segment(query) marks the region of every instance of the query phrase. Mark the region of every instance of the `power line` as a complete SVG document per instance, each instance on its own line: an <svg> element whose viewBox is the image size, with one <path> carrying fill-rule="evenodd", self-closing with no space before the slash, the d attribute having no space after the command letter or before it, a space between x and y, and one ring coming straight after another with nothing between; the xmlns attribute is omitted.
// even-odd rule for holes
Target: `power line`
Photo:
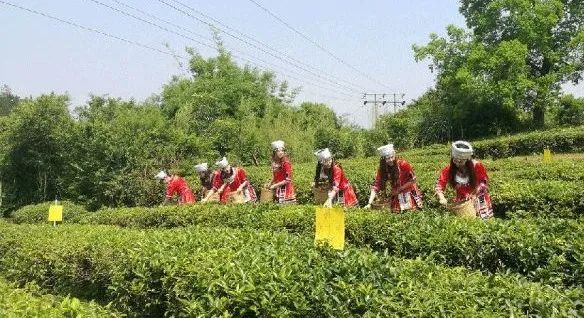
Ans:
<svg viewBox="0 0 584 318"><path fill-rule="evenodd" d="M216 49L216 47L210 44L205 43L183 34L169 29L165 27L155 23L139 17L120 9L116 8L97 0L87 0L102 6L121 14L155 27L162 30L181 37L199 44L212 49ZM236 54L230 53L234 56L247 61L254 65L261 67L261 64L258 65L258 62L253 60L258 60L262 63L275 68L275 65L263 60L256 57L249 57L247 58L235 55ZM303 81L313 86L318 87L322 89L329 90L334 93L341 94L347 96L351 96L344 92L340 92L329 88L325 88L317 84L315 84L305 80L298 79L296 80ZM132 7L128 5L127 7L137 10L141 13L152 17L170 24L174 26L183 29L187 30L173 23L168 22L155 16L143 11ZM206 39L211 40L201 35L193 33L198 36ZM286 70L301 76L303 75L292 71ZM239 54L248 55L240 51ZM115 2L120 3L120 0ZM289 76L291 78L295 78L290 76Z"/></svg>
<svg viewBox="0 0 584 318"><path fill-rule="evenodd" d="M282 74L281 76L285 78L288 78L296 80L302 83L303 82L307 83L317 88L320 88L324 90L328 90L330 92L340 94L348 97L352 97L349 94L330 89L331 88L326 88L317 84L312 83L308 82L304 79L301 79L297 77L289 75L290 74ZM267 68L261 66L254 62L249 59L234 55L234 57L236 57L251 64L256 66L257 68L270 72L271 70ZM330 96L320 94L316 94L330 99L331 99L331 98ZM340 99L338 98L332 98L332 99Z"/></svg>
<svg viewBox="0 0 584 318"><path fill-rule="evenodd" d="M187 8L199 15L233 32L268 49L293 61L299 64L314 70L318 72L324 72L316 67L307 63L305 63L274 48L257 39L227 25L223 23L219 20L212 17L208 15L177 0L170 0L181 5L182 6ZM328 76L340 82L350 85L359 89L363 88L351 82L347 81L329 74ZM202 23L210 25L210 24L203 21L199 21Z"/></svg>
<svg viewBox="0 0 584 318"><path fill-rule="evenodd" d="M88 27L66 20L41 12L14 4L3 0L0 0L0 3L31 13L42 16L63 23L88 31L95 33L121 41L133 45L148 49L156 52L175 57L177 57L175 54L163 51L145 44L126 39L115 35L110 34L106 32ZM186 57L178 56L184 59Z"/></svg>
<svg viewBox="0 0 584 318"><path fill-rule="evenodd" d="M322 79L330 82L344 89L357 93L361 92L352 87L339 83L340 81L344 82L333 77L327 74L328 78L321 75L318 72L324 73L321 70L290 57L286 54L277 50L262 42L254 39L253 38L235 30L233 32L242 35L239 36L220 28L212 23L208 22L201 18L195 16L171 4L164 0L156 0L161 3L179 12L192 18L199 22L218 30L235 39L244 43L249 46L273 57L285 63L291 64L295 67ZM195 13L203 16L226 28L234 30L217 20L208 16L201 12L177 0L170 0L186 8ZM267 50L242 38L241 36L245 37L269 49L270 51ZM359 87L348 82L350 86ZM312 70L306 69L308 68L316 69L316 72ZM294 63L289 61L290 60L294 61Z"/></svg>
<svg viewBox="0 0 584 318"><path fill-rule="evenodd" d="M248 0L260 8L289 29L303 38L330 56L334 59L342 64L347 67L357 72L364 77L375 83L383 86L389 88L388 86L374 78L368 74L355 67L342 59L306 35L299 31L281 18L265 7L261 5L261 4L254 0Z"/></svg>
<svg viewBox="0 0 584 318"><path fill-rule="evenodd" d="M24 7L2 0L0 0L0 4L4 4L8 6L37 15L45 17L58 22L84 30L90 32L99 34L106 37L115 39L131 45L143 48L163 54L178 59L189 60L187 57L173 53L166 52L157 48L135 41L124 38L120 36L115 35L93 28L89 27L67 20L42 12ZM238 57L241 59L246 60L251 63L256 64L246 58ZM265 69L261 67L256 65L259 69ZM294 78L294 77L287 75L287 77Z"/></svg>
<svg viewBox="0 0 584 318"><path fill-rule="evenodd" d="M96 0L87 0L95 3L99 5L110 9L123 15L128 16L132 18L160 29L178 36L188 39L201 45L209 47L213 49L217 49L214 46L200 41L193 38L172 30L160 25L139 17L128 12L111 6L100 1ZM203 39L212 40L201 35L195 34Z"/></svg>
<svg viewBox="0 0 584 318"><path fill-rule="evenodd" d="M156 16L146 12L140 9L127 4L117 0L110 0L122 6L130 9L140 13L155 20L171 25L183 31L184 31L201 38L202 39L210 41L213 41L213 39L206 37L174 23L160 18Z"/></svg>
<svg viewBox="0 0 584 318"><path fill-rule="evenodd" d="M384 107L387 103L394 105L394 113L396 113L398 105L404 106L405 100L402 98L406 95L402 93L363 93L363 106L368 104L372 105L372 118L371 116L372 123L372 127L375 128L379 117L379 103ZM393 101L388 101L386 97L393 96ZM371 96L373 100L367 98ZM400 96L399 101L397 96Z"/></svg>

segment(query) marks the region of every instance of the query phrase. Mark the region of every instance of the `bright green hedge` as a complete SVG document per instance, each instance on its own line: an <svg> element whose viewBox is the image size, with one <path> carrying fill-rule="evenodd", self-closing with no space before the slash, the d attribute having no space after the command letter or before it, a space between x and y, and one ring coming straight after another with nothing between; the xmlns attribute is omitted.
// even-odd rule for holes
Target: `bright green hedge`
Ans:
<svg viewBox="0 0 584 318"><path fill-rule="evenodd" d="M12 213L10 217L12 222L17 223L27 223L36 222L34 223L48 222L48 213L50 205L54 204L53 200L52 202L46 202L22 207ZM65 222L81 214L87 213L87 210L83 206L67 201L59 202L59 204L63 205L63 219Z"/></svg>
<svg viewBox="0 0 584 318"><path fill-rule="evenodd" d="M421 258L452 266L463 266L489 273L504 272L518 273L532 280L554 285L584 286L584 223L578 220L547 219L497 220L487 221L462 219L447 215L437 210L427 209L419 212L397 215L380 212L353 210L347 213L346 230L348 243L358 246L367 246L399 257L410 258ZM309 237L314 235L314 206L282 206L268 205L254 206L234 205L228 206L216 205L184 207L110 209L82 216L71 221L88 224L102 224L143 228L157 227L168 228L194 225L277 231L283 230Z"/></svg>
<svg viewBox="0 0 584 318"><path fill-rule="evenodd" d="M555 289L508 275L486 276L459 268L446 268L419 260L401 260L351 247L342 252L314 248L312 239L271 232L192 228L173 230L131 230L112 227L69 225L55 229L48 226L0 225L0 271L12 280L33 281L58 293L68 293L110 301L113 307L134 317L157 316L275 316L314 317L383 316L415 317L428 316L471 317L548 316L582 316L584 312L581 300L584 295L583 289Z"/></svg>
<svg viewBox="0 0 584 318"><path fill-rule="evenodd" d="M584 152L584 126L555 129L543 131L538 131L497 138L478 141L472 143L475 150L476 155L482 158L490 157L495 158L502 158L523 155L528 155L542 152L544 148L550 148L553 152L564 153Z"/></svg>
<svg viewBox="0 0 584 318"><path fill-rule="evenodd" d="M4 279L0 277L0 317L8 318L39 317L69 317L73 318L78 317L121 317L121 315L115 314L98 305L93 302L83 302L71 297L58 297L41 293L37 288L30 284L25 288L18 288L8 282Z"/></svg>

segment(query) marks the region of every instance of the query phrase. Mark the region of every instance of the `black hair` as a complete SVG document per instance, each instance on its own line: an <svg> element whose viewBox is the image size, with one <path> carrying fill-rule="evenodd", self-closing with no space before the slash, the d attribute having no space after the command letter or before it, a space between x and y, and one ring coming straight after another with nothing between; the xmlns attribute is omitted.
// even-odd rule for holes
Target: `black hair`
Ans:
<svg viewBox="0 0 584 318"><path fill-rule="evenodd" d="M381 177L381 186L380 190L385 189L386 184L388 180L388 174L389 176L392 187L397 186L399 178L399 172L397 164L397 158L393 159L394 163L391 167L386 163L384 158L380 158L379 165L378 169L380 173Z"/></svg>
<svg viewBox="0 0 584 318"><path fill-rule="evenodd" d="M340 167L341 167L340 163L333 159L332 158L331 168L327 170L329 171L325 170L325 172L328 180L330 185L332 185L333 181L333 168L336 164ZM320 161L318 161L315 172L314 179L314 183L318 183L320 179L320 172L323 166L322 165Z"/></svg>

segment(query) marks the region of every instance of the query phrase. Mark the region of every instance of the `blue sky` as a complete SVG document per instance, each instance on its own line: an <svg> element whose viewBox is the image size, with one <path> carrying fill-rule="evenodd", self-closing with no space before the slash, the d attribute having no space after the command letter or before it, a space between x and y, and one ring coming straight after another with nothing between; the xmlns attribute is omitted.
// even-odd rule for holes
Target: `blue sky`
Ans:
<svg viewBox="0 0 584 318"><path fill-rule="evenodd" d="M415 63L411 48L412 44L425 44L431 31L442 35L448 24L464 25L464 20L458 12L458 2L450 0L378 1L277 1L255 0L360 72L347 67L293 32L248 0L217 1L179 0L183 3L219 21L233 30L243 33L302 63L301 67L317 74L316 76L253 48L224 34L221 35L227 48L237 55L251 56L255 63L274 70L279 79L288 80L293 87L300 86L304 89L295 101L317 101L327 103L339 114L346 114L349 120L366 127L371 123L370 108L362 107L361 92L382 93L404 93L407 101L417 97L434 84L434 77L429 71L426 62ZM22 97L50 92L67 93L72 97L72 107L85 103L89 94L107 94L114 97L142 99L159 92L172 76L186 72L172 56L142 48L86 31L4 5L0 3L1 39L0 84L6 84ZM191 47L207 57L216 53L207 47L123 15L89 0L49 1L19 0L5 0L13 3L156 48L169 53L166 43L176 53L183 55L185 46ZM97 0L106 4L128 12L193 38L197 34L211 39L211 31L209 26L156 0ZM120 3L134 7L179 26L181 29L155 20L127 7L122 7ZM584 97L584 87L567 87L567 91ZM171 0L163 0L197 17L195 13ZM200 40L212 44L209 40Z"/></svg>

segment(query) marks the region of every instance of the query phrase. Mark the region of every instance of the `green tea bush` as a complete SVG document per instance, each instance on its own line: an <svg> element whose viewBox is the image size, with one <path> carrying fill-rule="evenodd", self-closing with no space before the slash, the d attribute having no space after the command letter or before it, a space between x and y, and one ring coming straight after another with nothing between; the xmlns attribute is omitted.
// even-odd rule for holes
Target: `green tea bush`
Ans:
<svg viewBox="0 0 584 318"><path fill-rule="evenodd" d="M462 266L488 273L499 273L510 272L520 274L531 280L553 285L584 286L584 224L578 220L532 218L511 220L493 220L487 221L457 218L433 209L426 209L421 211L396 215L383 212L351 210L347 213L346 226L347 241L352 245L370 248L403 258L420 258L451 266ZM314 206L238 205L195 205L178 207L110 209L88 214L74 221L81 223L115 225L125 227L147 228L156 227L163 228L194 226L219 227L266 231L285 231L311 238L314 234Z"/></svg>
<svg viewBox="0 0 584 318"><path fill-rule="evenodd" d="M473 142L473 147L477 156L484 158L489 157L496 158L502 158L523 155L528 155L542 152L544 148L548 148L554 152L563 153L584 152L584 126L577 126L577 127L546 130L513 135L510 136L484 140Z"/></svg>
<svg viewBox="0 0 584 318"><path fill-rule="evenodd" d="M7 318L38 317L68 317L72 318L79 317L120 317L122 316L113 312L92 302L85 302L73 297L58 297L41 293L39 289L32 284L28 284L25 288L18 288L4 279L0 278L0 309L0 316Z"/></svg>
<svg viewBox="0 0 584 318"><path fill-rule="evenodd" d="M130 230L111 227L69 225L55 229L48 226L0 224L0 271L12 280L36 282L59 293L98 295L100 300L111 302L112 307L133 317L156 316L287 316L302 317L389 316L412 317L441 315L450 317L577 316L584 314L581 300L584 295L582 289L556 289L540 284L527 282L519 277L507 275L486 276L460 268L446 268L420 260L401 260L350 246L342 252L314 248L312 239L281 233L245 230L197 228L166 230Z"/></svg>
<svg viewBox="0 0 584 318"><path fill-rule="evenodd" d="M46 202L37 204L25 206L13 212L10 216L10 220L15 223L35 223L48 222L48 213L50 205L54 204L54 202ZM87 211L84 207L68 201L63 201L58 203L63 206L63 219L65 222L78 216L87 213Z"/></svg>

